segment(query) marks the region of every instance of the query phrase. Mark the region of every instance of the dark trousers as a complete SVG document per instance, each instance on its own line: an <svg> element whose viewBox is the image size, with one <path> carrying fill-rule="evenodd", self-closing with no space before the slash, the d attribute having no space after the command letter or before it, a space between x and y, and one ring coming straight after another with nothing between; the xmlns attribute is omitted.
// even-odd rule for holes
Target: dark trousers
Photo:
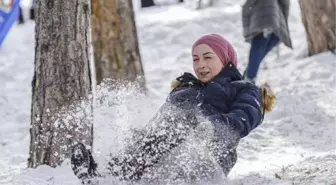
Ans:
<svg viewBox="0 0 336 185"><path fill-rule="evenodd" d="M109 175L115 176L121 180L134 182L142 179L143 176L148 173L149 180L154 182L161 179L152 179L150 176L153 172L151 168L162 160L165 155L169 153L185 141L192 130L199 126L199 121L195 115L195 111L179 110L171 112L169 106L163 106L160 110L161 114L157 114L148 126L143 130L133 132L134 139L129 141L133 143L127 147L124 153L116 156L111 156L107 166L108 171L106 175L98 173L96 164L89 151L86 150L83 144L76 145L73 150L71 160L73 170L76 176L82 180L82 184L96 184L91 178L98 177L103 177ZM237 142L233 142L231 135L225 135L228 137L220 137L215 129L213 137L207 144L209 151L217 162L222 168L226 177L236 162L237 158L236 150ZM183 170L176 169L178 173L175 179L181 178L187 182L195 182L212 179L212 175L215 175L216 168L209 163L202 163L210 166L203 166L185 174ZM87 172L81 169L87 169Z"/></svg>
<svg viewBox="0 0 336 185"><path fill-rule="evenodd" d="M253 80L256 78L259 68L260 65L262 61L269 51L279 43L279 37L277 37L274 33L270 34L267 38L264 37L262 33L253 38L251 45L251 46L248 65L247 70L247 74L246 74L249 79Z"/></svg>
<svg viewBox="0 0 336 185"><path fill-rule="evenodd" d="M161 158L168 153L174 148L178 146L185 141L189 134L191 130L195 128L198 124L197 120L194 116L186 115L183 117L180 116L176 118L164 114L159 116L155 120L156 125L152 128L135 133L134 137L136 141L129 147L123 155L116 157L112 157L108 164L108 168L113 176L118 176L122 180L128 180L135 181L140 180L143 174L147 172L149 168L158 163Z"/></svg>
<svg viewBox="0 0 336 185"><path fill-rule="evenodd" d="M191 115L187 115L175 117L171 117L170 115L161 115L156 120L156 126L146 131L135 134L136 142L132 146L127 149L124 155L112 157L108 165L108 168L111 174L120 178L120 180L126 180L135 181L140 180L143 175L148 172L149 168L156 164L167 154L173 149L178 146L186 140L192 130L196 128L199 124L197 118ZM213 140L209 146L209 150L222 168L225 175L229 173L236 162L237 156L235 148L237 146L225 147L229 141L222 142ZM210 169L206 172L201 172L205 174L200 174L198 178L207 178L207 173L212 174L210 173L216 169Z"/></svg>

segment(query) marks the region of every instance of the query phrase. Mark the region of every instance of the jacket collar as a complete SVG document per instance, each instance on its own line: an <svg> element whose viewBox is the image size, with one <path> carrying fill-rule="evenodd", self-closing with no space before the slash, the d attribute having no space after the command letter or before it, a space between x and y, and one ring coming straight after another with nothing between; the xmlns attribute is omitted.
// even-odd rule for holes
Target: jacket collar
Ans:
<svg viewBox="0 0 336 185"><path fill-rule="evenodd" d="M226 83L232 81L236 81L244 79L238 70L232 62L229 62L221 71L218 75L217 75L211 80L209 81L215 81L222 84L222 83Z"/></svg>

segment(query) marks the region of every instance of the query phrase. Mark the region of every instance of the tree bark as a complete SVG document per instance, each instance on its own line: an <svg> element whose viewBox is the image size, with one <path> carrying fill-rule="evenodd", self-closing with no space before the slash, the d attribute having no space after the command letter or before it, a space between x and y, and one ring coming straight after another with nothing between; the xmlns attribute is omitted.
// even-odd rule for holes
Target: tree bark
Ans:
<svg viewBox="0 0 336 185"><path fill-rule="evenodd" d="M106 78L111 78L123 81L135 81L138 76L144 76L139 49L133 9L132 0L92 0L92 7L93 11L92 20L92 34L94 53L96 73L96 79L98 85ZM144 79L143 77L139 84L144 88Z"/></svg>
<svg viewBox="0 0 336 185"><path fill-rule="evenodd" d="M309 52L309 56L330 50L333 51L336 47L336 5L336 0L299 0L299 2L301 9L302 20L307 34L308 48Z"/></svg>
<svg viewBox="0 0 336 185"><path fill-rule="evenodd" d="M35 32L36 38L34 79L33 77L32 85L31 130L30 128L31 139L28 166L34 168L43 164L49 165L54 167L60 164L68 154L70 147L77 142L81 142L88 146L92 146L92 137L93 133L91 120L92 106L89 101L88 106L79 107L74 104L77 102L87 100L91 89L89 45L90 41L90 5L89 0L45 0L43 1L36 1L36 23Z"/></svg>

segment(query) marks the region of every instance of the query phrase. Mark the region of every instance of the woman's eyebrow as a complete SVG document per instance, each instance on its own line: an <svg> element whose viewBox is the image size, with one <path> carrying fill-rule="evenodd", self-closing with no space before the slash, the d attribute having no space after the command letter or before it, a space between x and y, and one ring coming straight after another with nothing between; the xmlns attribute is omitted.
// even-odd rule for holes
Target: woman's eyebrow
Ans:
<svg viewBox="0 0 336 185"><path fill-rule="evenodd" d="M207 52L202 55L213 54L212 52L211 52Z"/></svg>
<svg viewBox="0 0 336 185"><path fill-rule="evenodd" d="M193 57L198 57L198 55L193 55Z"/></svg>

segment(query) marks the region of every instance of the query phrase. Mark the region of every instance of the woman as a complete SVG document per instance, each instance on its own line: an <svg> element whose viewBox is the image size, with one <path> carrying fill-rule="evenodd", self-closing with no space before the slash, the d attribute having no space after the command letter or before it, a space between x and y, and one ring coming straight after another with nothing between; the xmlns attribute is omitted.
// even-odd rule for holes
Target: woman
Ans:
<svg viewBox="0 0 336 185"><path fill-rule="evenodd" d="M251 46L248 64L247 68L244 74L244 79L254 83L259 69L260 64L269 51L271 51L279 42L283 42L287 47L292 48L292 44L288 27L288 22L289 8L290 4L289 0L247 0L243 6L242 15L244 34L245 40L251 43Z"/></svg>
<svg viewBox="0 0 336 185"><path fill-rule="evenodd" d="M198 126L203 118L211 122L213 133L211 143L208 148L216 161L222 168L225 175L227 175L233 167L237 159L236 148L240 139L246 136L261 123L265 109L260 90L258 87L251 83L243 81L241 75L237 69L237 58L234 50L230 43L220 36L215 34L201 36L193 45L192 50L193 66L196 77L189 73L185 73L176 79L173 90L169 95L165 103L151 122L151 125L147 131L140 132L136 137L138 138L134 145L130 146L124 155L112 158L107 167L111 175L116 176L123 180L137 181L141 179L143 175L149 172L150 168L164 158L170 151L178 146L186 140L190 132ZM90 153L82 144L78 144L73 148L72 155L72 167L75 173L80 179L84 180L99 175L96 171L96 166ZM267 110L273 102L267 101L268 106Z"/></svg>

